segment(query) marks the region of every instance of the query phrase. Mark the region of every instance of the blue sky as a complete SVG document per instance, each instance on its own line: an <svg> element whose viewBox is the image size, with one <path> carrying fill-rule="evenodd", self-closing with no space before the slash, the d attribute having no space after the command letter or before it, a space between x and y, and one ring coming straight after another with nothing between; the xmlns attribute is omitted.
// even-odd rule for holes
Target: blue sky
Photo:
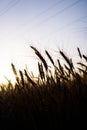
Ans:
<svg viewBox="0 0 87 130"><path fill-rule="evenodd" d="M56 52L59 48L62 49L75 60L76 60L77 56L76 57L77 52L76 47L80 47L81 51L87 54L87 4L87 0L0 0L0 61L1 59L0 68L0 79L3 80L3 75L5 75L9 78L12 78L11 63L12 62L15 64L18 69L23 69L27 65L30 71L32 71L36 73L37 63L37 59L36 57L31 50L29 46L32 45L36 46L42 53L44 49L46 49L52 54L53 58L55 58L56 59L58 54Z"/></svg>

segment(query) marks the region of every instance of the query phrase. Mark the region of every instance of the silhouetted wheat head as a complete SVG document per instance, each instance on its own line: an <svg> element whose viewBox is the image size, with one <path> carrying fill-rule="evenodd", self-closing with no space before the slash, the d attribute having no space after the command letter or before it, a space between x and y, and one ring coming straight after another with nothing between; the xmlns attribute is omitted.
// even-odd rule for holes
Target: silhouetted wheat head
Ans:
<svg viewBox="0 0 87 130"><path fill-rule="evenodd" d="M46 55L50 61L52 66L51 66L50 68L43 55L35 48L37 47L30 46L38 57L40 61L38 61L38 71L39 73L37 78L35 81L34 76L29 75L28 69L21 70L17 71L14 64L13 63L11 64L14 76L15 76L15 84L12 84L10 80L7 79L8 83L9 84L1 84L0 87L0 119L4 120L7 119L8 121L11 120L16 124L17 120L18 122L22 126L28 126L28 128L35 130L44 128L49 128L58 129L60 125L64 126L64 123L70 123L79 120L77 121L83 120L87 112L87 57L84 53L83 55L78 47L77 50L81 59L81 61L77 62L77 69L75 66L71 59L72 58L67 57L64 52L60 50L59 53L65 61L64 63L61 63L60 59L57 59L57 62L55 63L52 57L46 49L45 52ZM51 70L52 67L54 68Z"/></svg>

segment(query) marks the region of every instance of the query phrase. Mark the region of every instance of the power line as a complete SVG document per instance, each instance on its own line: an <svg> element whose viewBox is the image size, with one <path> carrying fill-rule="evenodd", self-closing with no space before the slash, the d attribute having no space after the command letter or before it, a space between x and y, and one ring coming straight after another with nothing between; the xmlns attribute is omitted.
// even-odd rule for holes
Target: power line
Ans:
<svg viewBox="0 0 87 130"><path fill-rule="evenodd" d="M42 12L37 16L36 17L36 18L44 14L44 13L48 13L46 12L48 11L60 4L66 0L61 0L59 1L58 1L52 5Z"/></svg>
<svg viewBox="0 0 87 130"><path fill-rule="evenodd" d="M52 35L67 28L72 25L82 20L83 19L87 18L87 14L86 16L81 17L65 25L61 27L56 29L56 31L54 32L49 33L46 37L44 35L42 39L47 38L47 37Z"/></svg>
<svg viewBox="0 0 87 130"><path fill-rule="evenodd" d="M29 20L28 20L20 25L21 26L16 29L19 29L21 27L23 28L24 26L24 29L26 25L27 27L30 23L30 22L34 23L36 19L37 19L41 16L45 14L52 9L65 1L66 0L61 0L54 3L54 4L50 6L45 10L44 10Z"/></svg>
<svg viewBox="0 0 87 130"><path fill-rule="evenodd" d="M33 28L35 29L36 28L39 26L40 28L40 24L41 25L48 22L49 20L59 15L60 14L61 14L72 7L73 7L81 1L83 0L77 0L77 1L69 5L61 10L50 16L45 19L36 25L36 27L34 27L32 28L32 27L29 29L33 30Z"/></svg>
<svg viewBox="0 0 87 130"><path fill-rule="evenodd" d="M8 6L12 3L13 3L13 0L11 0L5 5ZM0 13L2 13L5 8L6 8L8 7L4 7L4 9L3 7L1 11L0 9Z"/></svg>
<svg viewBox="0 0 87 130"><path fill-rule="evenodd" d="M48 21L52 18L53 18L62 13L69 9L77 4L81 1L83 0L77 0L77 1L73 3L59 11L45 19L40 23L38 24L40 24L44 23Z"/></svg>
<svg viewBox="0 0 87 130"><path fill-rule="evenodd" d="M35 20L39 18L41 16L48 12L50 10L57 6L65 1L66 0L61 0L54 3L54 4L50 6L45 10L44 10L38 14L34 17L32 18L28 21L22 24L22 29L23 27L24 25L24 27L30 23L31 22L35 22ZM26 23L28 22L28 24Z"/></svg>
<svg viewBox="0 0 87 130"><path fill-rule="evenodd" d="M0 16L2 16L7 13L10 9L17 5L20 1L20 0L15 1L11 0L8 4L9 5L5 8L3 8L0 14Z"/></svg>

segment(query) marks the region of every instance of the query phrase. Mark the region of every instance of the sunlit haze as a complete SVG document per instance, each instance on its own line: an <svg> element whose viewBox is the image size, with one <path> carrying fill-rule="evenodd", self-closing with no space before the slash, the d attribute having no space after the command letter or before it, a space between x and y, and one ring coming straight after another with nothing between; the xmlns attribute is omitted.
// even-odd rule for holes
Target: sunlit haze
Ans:
<svg viewBox="0 0 87 130"><path fill-rule="evenodd" d="M87 4L87 0L0 0L0 82L2 82L6 81L5 75L8 79L14 80L13 79L14 77L11 66L11 63L13 63L17 69L17 70L21 69L22 71L27 66L30 73L32 70L36 77L37 74L37 63L38 59L30 47L30 45L37 47L42 54L44 49L46 49L49 51L53 58L57 59L58 53L57 54L58 49L62 49L70 56L75 60L76 60L78 56L76 48L79 47L83 53L84 52L87 56Z"/></svg>

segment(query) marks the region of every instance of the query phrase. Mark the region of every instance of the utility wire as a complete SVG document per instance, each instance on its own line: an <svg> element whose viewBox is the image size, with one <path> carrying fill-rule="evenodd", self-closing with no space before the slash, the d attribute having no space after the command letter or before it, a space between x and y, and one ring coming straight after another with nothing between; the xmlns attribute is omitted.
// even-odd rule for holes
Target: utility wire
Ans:
<svg viewBox="0 0 87 130"><path fill-rule="evenodd" d="M50 6L45 10L44 10L38 14L34 17L29 20L28 23L28 24L33 21L35 22L35 20L39 18L41 16L45 14L49 11L53 9L55 7L64 2L66 0L61 0L54 3L54 4ZM27 23L26 22L21 25L24 26L27 24Z"/></svg>
<svg viewBox="0 0 87 130"><path fill-rule="evenodd" d="M34 29L38 27L40 27L40 25L41 25L48 22L51 18L52 19L60 14L61 14L67 10L73 7L77 4L83 0L77 0L77 1L69 5L61 10L50 16L45 19L36 25L34 26L36 27L32 27L28 30L32 31ZM32 30L30 30L30 29L31 29ZM25 31L25 33L26 33L26 32Z"/></svg>
<svg viewBox="0 0 87 130"><path fill-rule="evenodd" d="M77 4L81 1L83 0L77 0L76 2L72 3L68 6L59 11L45 19L40 23L38 24L40 24L44 23L48 21L52 18L53 18L62 13L71 8Z"/></svg>
<svg viewBox="0 0 87 130"><path fill-rule="evenodd" d="M1 16L5 15L10 9L17 5L20 1L20 0L15 1L11 0L8 4L9 5L5 8L1 10L0 15Z"/></svg>
<svg viewBox="0 0 87 130"><path fill-rule="evenodd" d="M61 27L56 29L55 32L53 32L49 33L46 37L44 35L42 39L41 37L41 40L47 38L49 37L47 36L50 36L54 34L67 28L76 23L77 23L83 19L87 18L87 14L86 16L81 17L65 25Z"/></svg>
<svg viewBox="0 0 87 130"><path fill-rule="evenodd" d="M10 0L6 5L6 6L1 9L0 8L0 13L2 13L5 9L6 8L11 4L13 3L13 0Z"/></svg>

